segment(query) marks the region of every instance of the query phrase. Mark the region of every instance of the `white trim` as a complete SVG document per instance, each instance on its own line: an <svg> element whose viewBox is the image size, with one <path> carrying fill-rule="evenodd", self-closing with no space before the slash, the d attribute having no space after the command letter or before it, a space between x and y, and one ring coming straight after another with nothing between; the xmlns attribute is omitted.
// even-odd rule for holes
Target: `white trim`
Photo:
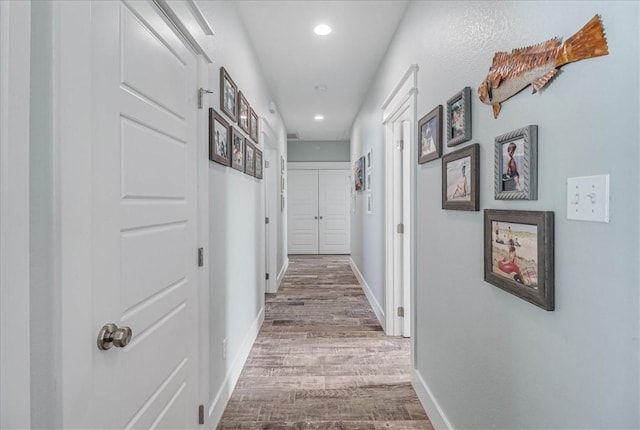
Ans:
<svg viewBox="0 0 640 430"><path fill-rule="evenodd" d="M433 394L417 369L413 369L412 376L412 384L420 401L432 424L435 430L454 430L454 427L453 427Z"/></svg>
<svg viewBox="0 0 640 430"><path fill-rule="evenodd" d="M287 165L288 170L343 170L345 169L350 170L351 167L350 162L288 162Z"/></svg>
<svg viewBox="0 0 640 430"><path fill-rule="evenodd" d="M386 109L409 78L413 75L414 77L414 87L417 87L417 83L415 82L417 78L417 73L419 69L418 64L412 64L410 66L396 86L393 89L385 100L382 106L382 110Z"/></svg>
<svg viewBox="0 0 640 430"><path fill-rule="evenodd" d="M222 385L208 409L209 427L216 427L220 420L226 407L227 403L231 396L255 341L265 318L264 307L262 307L252 325L246 334L238 353L233 361Z"/></svg>
<svg viewBox="0 0 640 430"><path fill-rule="evenodd" d="M385 315L383 309L377 300L374 295L364 278L359 269L351 257L350 258L350 266L362 288L375 314L384 331L385 328Z"/></svg>
<svg viewBox="0 0 640 430"><path fill-rule="evenodd" d="M29 174L30 80L31 6L29 2L4 2L0 3L0 381L0 429L31 427L30 414L31 405L30 376L30 294L29 219L30 178Z"/></svg>
<svg viewBox="0 0 640 430"><path fill-rule="evenodd" d="M276 288L276 293L288 269L289 265L289 258L287 257L278 275L277 279Z"/></svg>

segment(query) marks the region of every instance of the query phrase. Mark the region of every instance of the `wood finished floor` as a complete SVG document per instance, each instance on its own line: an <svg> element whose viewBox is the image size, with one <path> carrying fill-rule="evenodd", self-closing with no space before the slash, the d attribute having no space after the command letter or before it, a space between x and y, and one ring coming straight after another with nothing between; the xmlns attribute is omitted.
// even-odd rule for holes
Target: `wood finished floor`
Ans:
<svg viewBox="0 0 640 430"><path fill-rule="evenodd" d="M349 265L348 256L290 256L290 265L277 294L267 294L265 321L217 429L341 429L350 430L411 429L434 429L410 384L410 345L407 339L385 336Z"/></svg>

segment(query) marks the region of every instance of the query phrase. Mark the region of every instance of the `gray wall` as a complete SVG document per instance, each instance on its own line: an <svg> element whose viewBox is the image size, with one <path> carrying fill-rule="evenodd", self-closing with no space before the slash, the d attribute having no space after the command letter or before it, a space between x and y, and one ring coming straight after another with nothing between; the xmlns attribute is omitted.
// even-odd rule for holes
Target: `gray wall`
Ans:
<svg viewBox="0 0 640 430"><path fill-rule="evenodd" d="M639 424L639 317L639 149L639 47L638 2L412 2L411 3L354 125L351 142L352 161L372 146L375 154L382 154L383 138L380 109L384 100L412 62L419 64L418 118L466 86L472 86L473 143L480 142L480 208L550 211L555 212L555 263L556 311L546 312L483 281L483 213L441 210L441 160L417 165L417 260L415 366L453 428L637 428ZM611 55L563 66L562 71L542 94L531 95L530 88L505 102L498 119L493 118L491 108L479 102L475 90L486 74L495 51L527 46L560 35L567 39L596 13L602 14ZM496 136L529 124L539 125L539 197L537 201L495 201L493 195L493 141ZM367 218L358 194L358 212L353 216L352 255L379 302L383 301L383 227L379 203L373 217ZM566 220L566 178L605 173L611 174L611 222L607 224ZM374 202L382 201L380 186L374 187ZM375 163L374 178L383 176L382 165ZM445 148L445 154L461 147Z"/></svg>
<svg viewBox="0 0 640 430"><path fill-rule="evenodd" d="M332 162L349 161L350 157L350 146L349 141L288 141L287 156L289 162Z"/></svg>

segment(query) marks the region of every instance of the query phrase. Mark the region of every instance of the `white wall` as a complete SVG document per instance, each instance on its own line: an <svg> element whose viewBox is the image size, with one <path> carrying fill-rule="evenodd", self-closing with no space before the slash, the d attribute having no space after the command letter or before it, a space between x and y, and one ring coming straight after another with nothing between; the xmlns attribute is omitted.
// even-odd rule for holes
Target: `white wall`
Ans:
<svg viewBox="0 0 640 430"><path fill-rule="evenodd" d="M214 425L224 407L259 328L264 309L265 265L264 182L233 169L210 161L208 166L209 188L209 288L209 405ZM269 114L268 105L273 98L263 77L252 47L246 36L234 3L223 1L205 2L197 2L214 29L213 51L209 53L214 62L209 67L209 87L215 93L209 100L212 107L224 116L220 108L219 88L220 66L225 68L257 114L268 122L279 154L284 154L286 146L286 131L279 114ZM280 241L278 247L283 248L285 244ZM264 151L264 146L261 141L259 148ZM278 269L285 263L279 261ZM239 130L236 123L227 118ZM279 251L284 255L286 248Z"/></svg>
<svg viewBox="0 0 640 430"><path fill-rule="evenodd" d="M349 141L288 141L287 152L289 162L338 162L349 161L350 157L350 148Z"/></svg>
<svg viewBox="0 0 640 430"><path fill-rule="evenodd" d="M638 2L434 2L411 3L354 125L351 141L352 161L373 146L375 154L382 154L383 136L380 106L410 64L419 64L418 114L419 118L466 86L473 87L472 115L473 140L480 143L480 208L555 211L555 312L546 312L483 281L483 213L441 210L441 160L417 166L417 322L414 334L416 367L452 428L637 428L639 424L639 293L639 230L639 65ZM475 90L488 71L494 52L531 45L558 35L568 38L595 14L601 13L611 55L564 66L562 71L542 94L531 95L530 88L505 102L498 119L493 118L491 108L479 102ZM493 197L493 141L496 136L529 124L539 125L538 201L496 201ZM611 223L605 224L566 220L566 177L610 173L611 177ZM357 213L353 216L352 257L382 304L383 217L376 206L374 217L367 218L359 193ZM381 181L383 165L374 162L374 177ZM381 184L374 187L374 202L382 200ZM445 148L445 154L461 147Z"/></svg>

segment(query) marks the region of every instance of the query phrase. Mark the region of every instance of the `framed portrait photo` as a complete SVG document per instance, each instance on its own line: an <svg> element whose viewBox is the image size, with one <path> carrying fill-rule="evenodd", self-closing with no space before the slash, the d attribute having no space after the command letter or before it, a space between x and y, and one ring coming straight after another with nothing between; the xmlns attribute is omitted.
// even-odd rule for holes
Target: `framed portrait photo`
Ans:
<svg viewBox="0 0 640 430"><path fill-rule="evenodd" d="M238 92L237 103L238 125L245 133L249 133L250 108L249 104L241 91Z"/></svg>
<svg viewBox="0 0 640 430"><path fill-rule="evenodd" d="M364 163L364 157L359 157L353 164L354 189L356 192L364 190L364 173L363 169Z"/></svg>
<svg viewBox="0 0 640 430"><path fill-rule="evenodd" d="M447 147L455 146L467 141L471 140L472 136L471 109L471 91L470 87L466 87L447 101L447 109L446 113L447 121Z"/></svg>
<svg viewBox="0 0 640 430"><path fill-rule="evenodd" d="M495 177L494 182L495 190L494 194L495 199L508 200L537 200L537 125L529 125L502 135L495 138Z"/></svg>
<svg viewBox="0 0 640 430"><path fill-rule="evenodd" d="M498 210L485 209L484 214L484 280L516 296L548 311L554 310L554 212Z"/></svg>
<svg viewBox="0 0 640 430"><path fill-rule="evenodd" d="M243 173L245 169L244 166L245 138L233 127L231 127L231 151L230 155L231 159L231 167Z"/></svg>
<svg viewBox="0 0 640 430"><path fill-rule="evenodd" d="M250 109L250 119L249 123L250 131L249 130L250 137L257 145L258 143L258 137L259 133L258 126L258 116L256 112L251 108Z"/></svg>
<svg viewBox="0 0 640 430"><path fill-rule="evenodd" d="M255 151L255 177L259 179L263 179L263 156L262 151L256 148Z"/></svg>
<svg viewBox="0 0 640 430"><path fill-rule="evenodd" d="M209 159L229 167L231 139L229 124L211 107L209 110Z"/></svg>
<svg viewBox="0 0 640 430"><path fill-rule="evenodd" d="M255 157L256 149L254 145L249 141L245 139L245 173L251 176L255 176Z"/></svg>
<svg viewBox="0 0 640 430"><path fill-rule="evenodd" d="M418 127L418 163L421 164L441 157L442 155L442 105L439 105L419 120Z"/></svg>
<svg viewBox="0 0 640 430"><path fill-rule="evenodd" d="M220 98L221 96L220 105L221 111L234 121L236 121L237 115L237 95L238 91L236 85L227 72L224 67L220 67Z"/></svg>
<svg viewBox="0 0 640 430"><path fill-rule="evenodd" d="M449 209L471 211L479 211L479 144L477 143L442 156L442 209Z"/></svg>

